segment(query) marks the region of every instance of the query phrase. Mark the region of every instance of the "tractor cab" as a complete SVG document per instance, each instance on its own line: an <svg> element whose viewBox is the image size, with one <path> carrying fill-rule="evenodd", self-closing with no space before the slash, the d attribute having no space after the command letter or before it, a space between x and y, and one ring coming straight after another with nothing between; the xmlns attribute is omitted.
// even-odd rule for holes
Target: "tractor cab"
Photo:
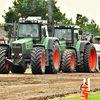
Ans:
<svg viewBox="0 0 100 100"><path fill-rule="evenodd" d="M55 29L54 36L59 38L60 41L66 41L66 43L73 43L73 28L71 29L72 28L67 28L64 26L58 26L60 27L55 27Z"/></svg>
<svg viewBox="0 0 100 100"><path fill-rule="evenodd" d="M79 29L81 28L79 26L65 25L55 25L54 28L54 37L55 37L59 38L60 44L62 51L68 47L70 47L77 44L75 43L80 40L80 35L81 33Z"/></svg>
<svg viewBox="0 0 100 100"><path fill-rule="evenodd" d="M42 31L46 28L46 25L42 25L45 23L47 23L47 21L45 20L41 20L41 17L29 17L25 20L24 18L20 18L19 21L17 35L17 39L20 40L18 39L28 38L32 38L34 42L35 41L41 41L42 34L43 35L49 34L47 32L43 33L45 31ZM44 26L45 26L45 27L41 27Z"/></svg>
<svg viewBox="0 0 100 100"><path fill-rule="evenodd" d="M17 62L16 65L18 65L18 62L15 58L20 59L20 57L23 57L23 61L27 63L28 62L30 62L31 53L31 49L32 50L34 45L37 44L42 44L43 40L44 37L48 35L48 32L46 31L47 25L46 26L47 22L46 20L41 20L41 17L28 17L27 19L21 18L19 18L19 23L16 23L17 29L17 34L16 32L16 28L13 29L15 29L14 32L15 30L15 35L17 38L18 39L14 39L12 42L12 45L11 58L15 59L14 62L12 61L8 61L12 63L13 63Z"/></svg>
<svg viewBox="0 0 100 100"><path fill-rule="evenodd" d="M41 17L28 17L27 19L21 18L19 19L19 23L14 22L14 39L11 44L12 45L10 51L11 49L10 57L6 58L6 61L10 63L11 65L11 69L12 73L24 73L27 67L28 62L29 63L31 64L32 72L34 74L53 73L57 73L59 69L60 63L60 50L58 38L54 37L49 37L48 33L47 20L41 20ZM16 29L16 25L17 27L17 32ZM17 36L17 40L16 38Z"/></svg>
<svg viewBox="0 0 100 100"><path fill-rule="evenodd" d="M43 38L44 37L49 34L48 33L46 30L47 26L46 23L48 22L45 20L41 20L41 17L28 17L27 19L21 18L20 17L19 22L20 23L16 24L17 28L17 34L15 36L17 35L17 40L16 38L14 42L13 40L12 47L12 55L16 55L14 54L18 55L21 54L25 55L26 59L28 56L29 58L30 50L32 50L34 44L41 44L41 42Z"/></svg>

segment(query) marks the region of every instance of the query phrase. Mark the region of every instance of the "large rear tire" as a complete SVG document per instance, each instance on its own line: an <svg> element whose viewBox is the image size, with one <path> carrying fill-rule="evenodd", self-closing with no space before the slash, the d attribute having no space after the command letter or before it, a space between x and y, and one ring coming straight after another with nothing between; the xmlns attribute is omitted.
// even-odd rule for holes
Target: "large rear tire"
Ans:
<svg viewBox="0 0 100 100"><path fill-rule="evenodd" d="M32 74L44 74L45 72L45 51L43 47L35 47L32 49L31 56L31 66Z"/></svg>
<svg viewBox="0 0 100 100"><path fill-rule="evenodd" d="M89 45L87 45L85 49L84 56L84 67L86 72L95 72L96 70L97 58L96 51L95 47L91 44Z"/></svg>
<svg viewBox="0 0 100 100"><path fill-rule="evenodd" d="M76 68L76 55L75 50L67 49L66 49L63 54L62 61L62 72L74 72Z"/></svg>
<svg viewBox="0 0 100 100"><path fill-rule="evenodd" d="M0 74L8 74L9 72L9 64L6 60L6 56L8 59L8 47L0 47Z"/></svg>
<svg viewBox="0 0 100 100"><path fill-rule="evenodd" d="M59 72L60 64L60 58L61 60L60 55L60 47L57 41L56 40L53 44L53 47L52 48L54 49L50 50L49 51L49 66L46 66L46 74L57 74L58 70Z"/></svg>
<svg viewBox="0 0 100 100"><path fill-rule="evenodd" d="M83 57L84 59L84 53L81 53L80 56L80 64L76 66L76 71L79 72L85 72L84 65Z"/></svg>
<svg viewBox="0 0 100 100"><path fill-rule="evenodd" d="M85 47L84 53L81 53L80 57L81 61L80 60L80 65L77 66L76 69L77 72L95 72L96 70L97 58L96 51L95 47L91 44L87 45Z"/></svg>

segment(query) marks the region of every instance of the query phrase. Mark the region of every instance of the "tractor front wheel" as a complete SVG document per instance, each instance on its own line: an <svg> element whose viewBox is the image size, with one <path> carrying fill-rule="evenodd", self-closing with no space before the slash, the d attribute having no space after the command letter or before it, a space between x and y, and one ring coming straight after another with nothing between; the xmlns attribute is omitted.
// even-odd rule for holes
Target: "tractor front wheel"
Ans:
<svg viewBox="0 0 100 100"><path fill-rule="evenodd" d="M60 55L60 47L57 41L56 40L53 44L52 48L54 49L50 50L49 51L49 55L48 53L49 57L49 66L46 66L46 74L57 74L58 70L59 72L60 64L60 58L61 60Z"/></svg>
<svg viewBox="0 0 100 100"><path fill-rule="evenodd" d="M95 72L96 68L97 60L96 50L94 46L91 44L89 45L87 45L84 52L84 67L86 72Z"/></svg>
<svg viewBox="0 0 100 100"><path fill-rule="evenodd" d="M9 62L6 61L6 56L8 59L8 48L6 47L0 47L0 74L8 74L9 72Z"/></svg>
<svg viewBox="0 0 100 100"><path fill-rule="evenodd" d="M62 61L62 71L65 72L74 72L76 67L76 55L75 50L67 49L66 49L63 54Z"/></svg>
<svg viewBox="0 0 100 100"><path fill-rule="evenodd" d="M44 74L45 72L45 51L43 47L34 47L31 52L31 69L33 74Z"/></svg>
<svg viewBox="0 0 100 100"><path fill-rule="evenodd" d="M80 53L80 64L76 66L76 71L79 72L84 72L85 71L84 66L84 60L83 62L84 58L84 53Z"/></svg>
<svg viewBox="0 0 100 100"><path fill-rule="evenodd" d="M91 44L87 45L86 44L84 51L84 53L81 53L80 56L80 65L77 65L76 70L78 72L95 72L96 71L96 67L97 61L96 51L95 47Z"/></svg>

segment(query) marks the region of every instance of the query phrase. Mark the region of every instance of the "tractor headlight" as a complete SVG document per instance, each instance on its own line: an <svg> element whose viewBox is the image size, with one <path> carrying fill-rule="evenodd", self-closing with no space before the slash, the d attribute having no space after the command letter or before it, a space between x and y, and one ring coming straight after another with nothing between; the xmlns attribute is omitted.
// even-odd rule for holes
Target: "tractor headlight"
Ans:
<svg viewBox="0 0 100 100"><path fill-rule="evenodd" d="M19 56L22 56L22 53L19 53Z"/></svg>
<svg viewBox="0 0 100 100"><path fill-rule="evenodd" d="M10 55L14 56L16 54L13 53Z"/></svg>

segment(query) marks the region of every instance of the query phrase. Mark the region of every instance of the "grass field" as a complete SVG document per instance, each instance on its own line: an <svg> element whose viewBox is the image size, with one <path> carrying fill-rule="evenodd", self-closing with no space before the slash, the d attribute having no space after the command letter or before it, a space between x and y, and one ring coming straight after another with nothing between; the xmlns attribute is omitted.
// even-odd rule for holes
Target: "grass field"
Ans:
<svg viewBox="0 0 100 100"><path fill-rule="evenodd" d="M88 96L88 100L100 100L100 93L96 94L93 94ZM74 97L76 98L72 98L62 99L63 100L85 100L80 98L82 97Z"/></svg>

